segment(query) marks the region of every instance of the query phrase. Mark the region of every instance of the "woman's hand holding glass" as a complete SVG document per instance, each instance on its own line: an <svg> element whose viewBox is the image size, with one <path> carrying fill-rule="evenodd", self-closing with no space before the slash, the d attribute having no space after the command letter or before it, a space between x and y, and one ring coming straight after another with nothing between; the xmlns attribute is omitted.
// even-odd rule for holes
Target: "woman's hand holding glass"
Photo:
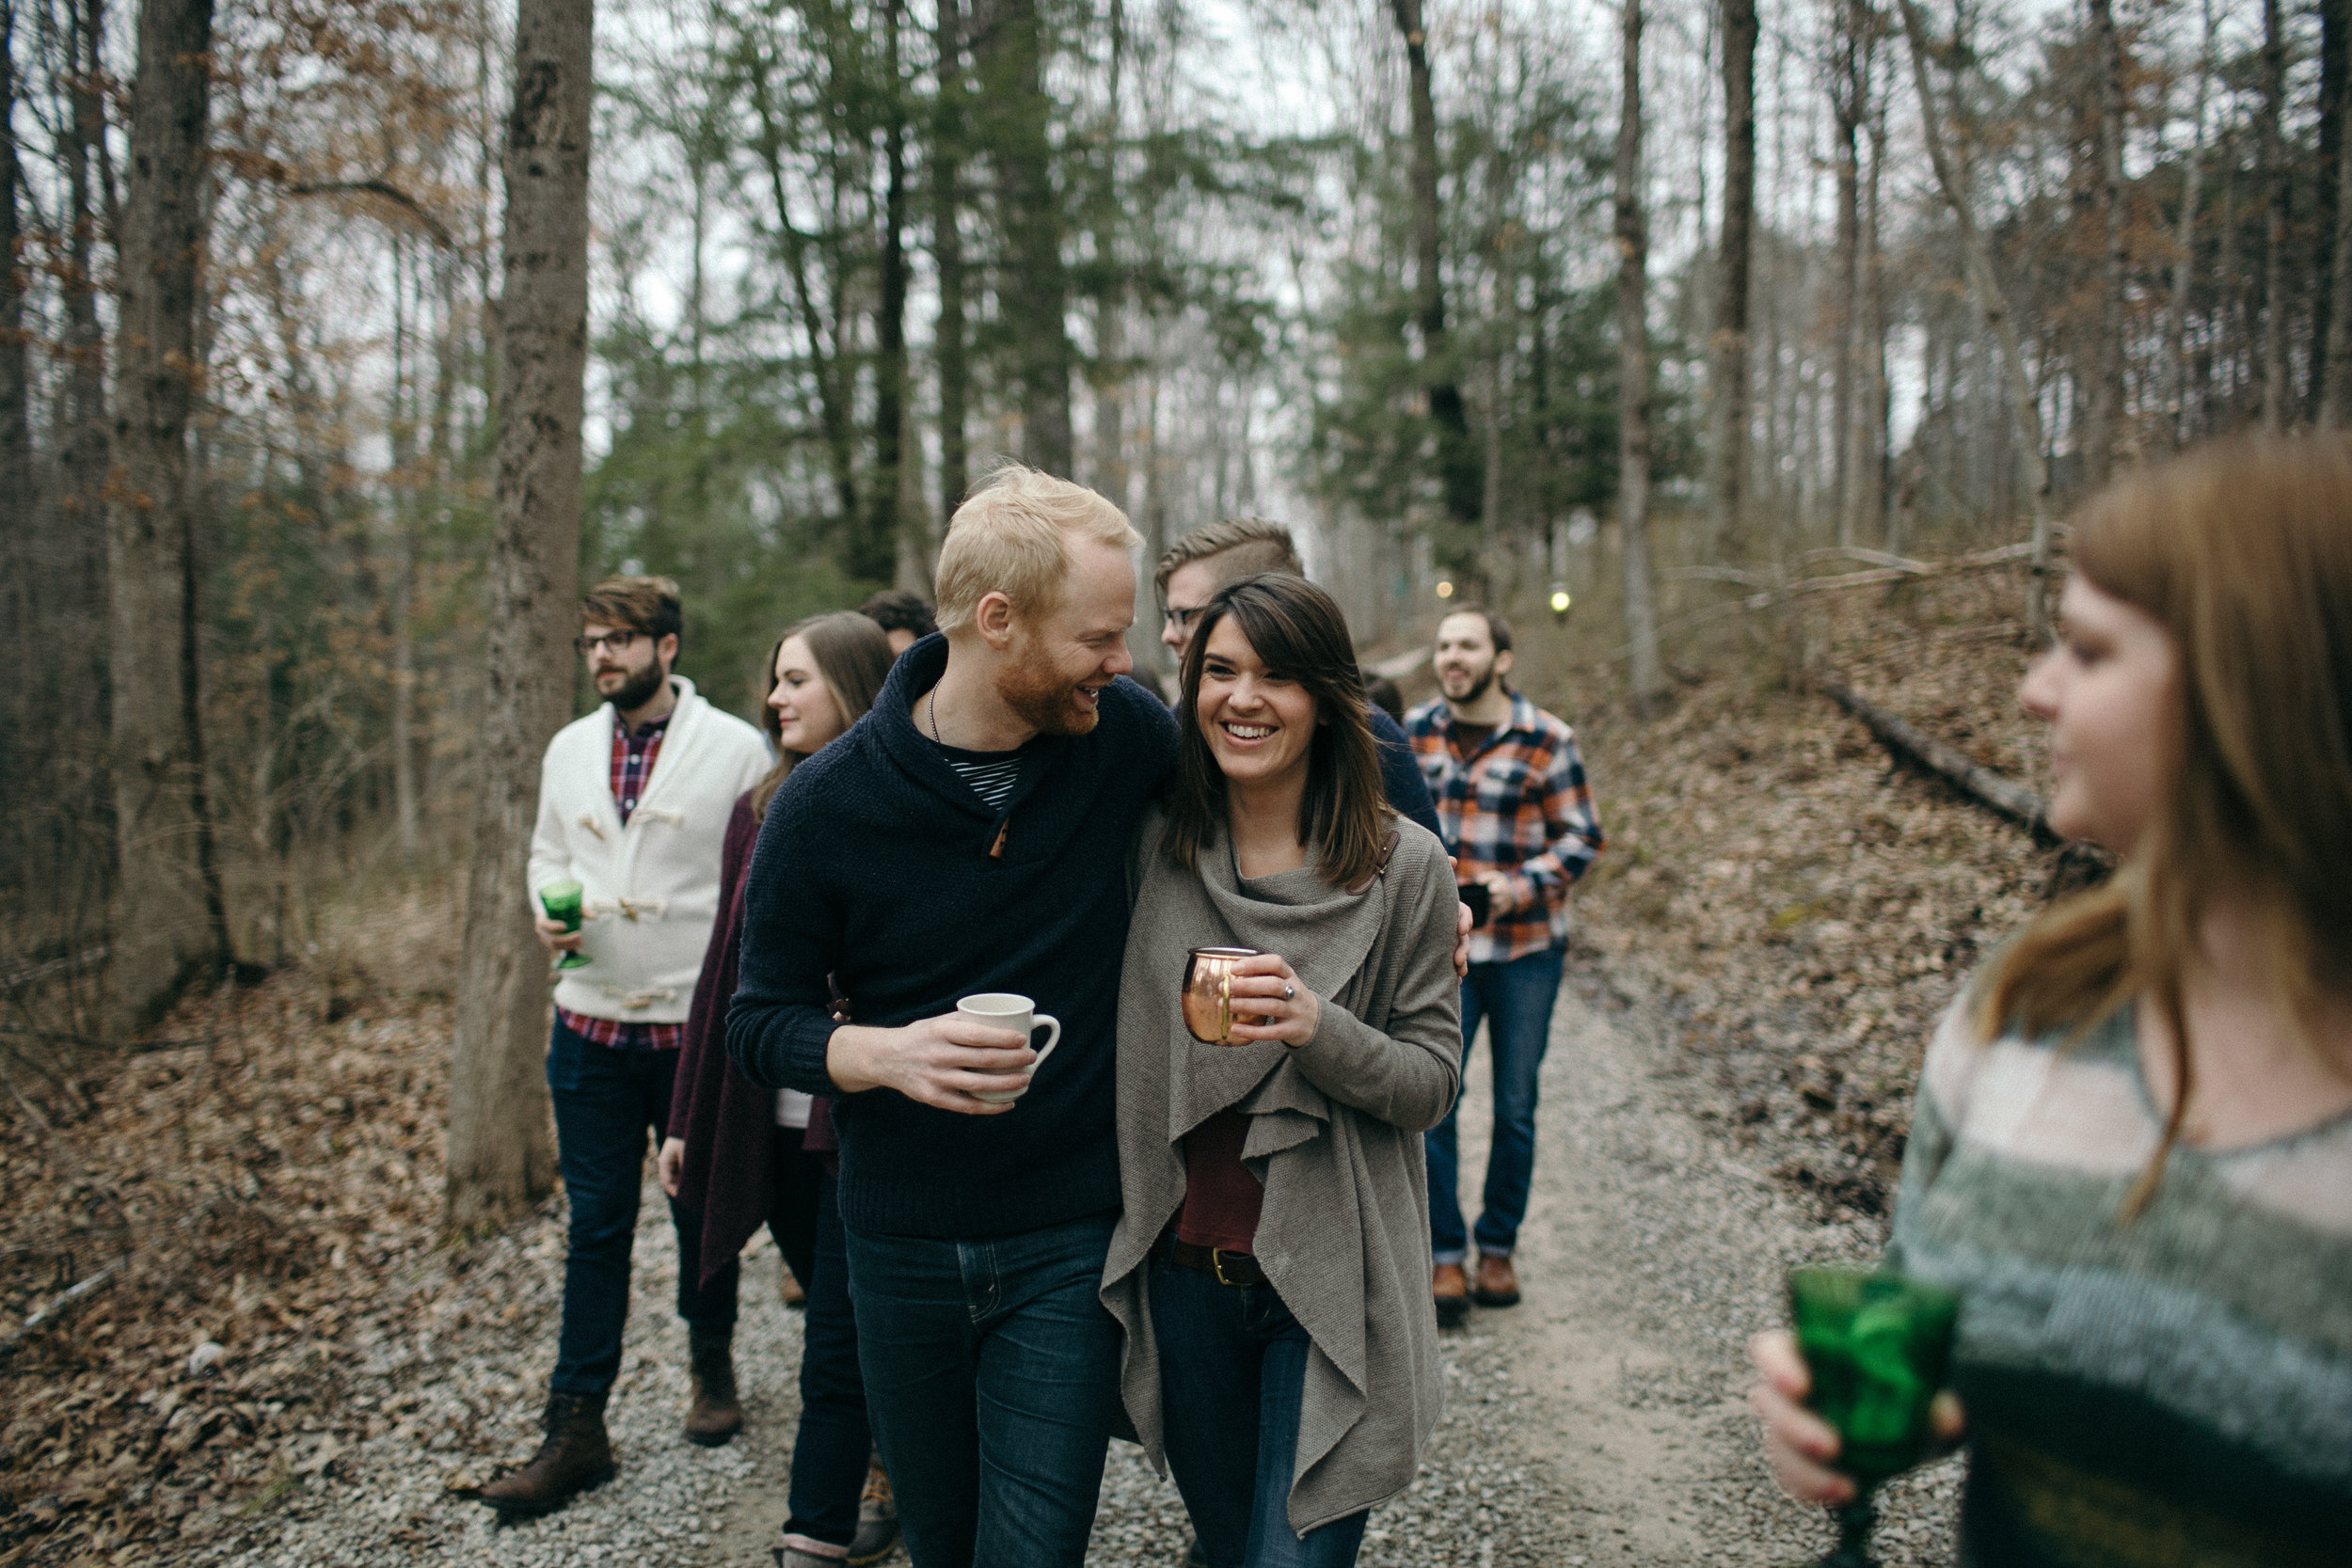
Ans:
<svg viewBox="0 0 2352 1568"><path fill-rule="evenodd" d="M1753 1336L1748 1355L1761 1376L1750 1393L1749 1403L1763 1422L1766 1457L1779 1486L1795 1500L1828 1507L1843 1507L1856 1499L1855 1480L1836 1468L1842 1442L1837 1430L1804 1404L1812 1390L1812 1376L1791 1331L1776 1329ZM1931 1431L1939 1447L1955 1446L1965 1432L1964 1415L1957 1397L1947 1389L1936 1394L1929 1418Z"/></svg>
<svg viewBox="0 0 2352 1568"><path fill-rule="evenodd" d="M1308 1045L1319 1025L1320 1001L1279 955L1267 953L1253 956L1235 964L1231 984L1231 1007L1233 1018L1227 1043L1243 1044L1277 1039L1293 1048Z"/></svg>

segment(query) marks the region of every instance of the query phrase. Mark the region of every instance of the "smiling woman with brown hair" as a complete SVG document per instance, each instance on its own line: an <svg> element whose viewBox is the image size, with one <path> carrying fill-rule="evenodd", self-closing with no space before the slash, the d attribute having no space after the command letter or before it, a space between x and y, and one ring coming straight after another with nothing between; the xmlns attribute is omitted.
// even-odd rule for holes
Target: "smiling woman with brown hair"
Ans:
<svg viewBox="0 0 2352 1568"><path fill-rule="evenodd" d="M2352 1531L2352 445L2317 438L2240 438L2132 475L2092 498L2077 520L2058 643L2034 664L2020 695L2048 728L2057 783L2048 816L2058 832L2101 843L2122 859L2110 883L2055 905L1999 954L1949 1013L1927 1051L1889 1258L1963 1298L1945 1431L1966 1433L1972 1458L1960 1533L1963 1564L2340 1564ZM1801 1406L1808 1378L1786 1334L1756 1341L1768 1453L1786 1490L1809 1502L1844 1502L1852 1483L1836 1473L1836 1433Z"/></svg>
<svg viewBox="0 0 2352 1568"><path fill-rule="evenodd" d="M1430 1296L1422 1131L1444 1117L1459 1087L1454 881L1440 841L1386 808L1359 673L1343 617L1325 592L1295 576L1269 573L1232 583L1208 602L1183 662L1178 774L1168 803L1147 816L1136 837L1119 1024L1118 1124L1124 1211L1110 1248L1102 1298L1126 1330L1121 1394L1147 1452L1171 1469L1213 1568L1352 1563L1369 1509L1406 1486L1440 1408L1441 1377ZM1215 1044L1188 1026L1183 993L1192 949L1251 949L1220 982Z"/></svg>

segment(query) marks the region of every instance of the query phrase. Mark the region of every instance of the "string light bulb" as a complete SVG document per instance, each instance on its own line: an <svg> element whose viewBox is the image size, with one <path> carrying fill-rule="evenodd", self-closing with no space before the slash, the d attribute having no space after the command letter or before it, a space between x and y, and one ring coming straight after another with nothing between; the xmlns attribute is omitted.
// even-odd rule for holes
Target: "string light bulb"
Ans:
<svg viewBox="0 0 2352 1568"><path fill-rule="evenodd" d="M1451 598L1454 592L1454 584L1449 579L1439 579L1435 586L1436 595L1442 600Z"/></svg>

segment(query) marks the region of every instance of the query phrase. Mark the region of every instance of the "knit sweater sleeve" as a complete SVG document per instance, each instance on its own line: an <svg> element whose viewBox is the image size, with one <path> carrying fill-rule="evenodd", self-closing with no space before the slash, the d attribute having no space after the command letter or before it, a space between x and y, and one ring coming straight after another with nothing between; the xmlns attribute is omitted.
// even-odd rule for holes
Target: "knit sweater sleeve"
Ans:
<svg viewBox="0 0 2352 1568"><path fill-rule="evenodd" d="M788 1087L814 1094L839 1093L826 1070L827 1047L834 1030L827 977L838 964L843 946L840 915L824 892L825 859L816 851L807 816L807 792L791 788L789 780L767 812L742 895L742 941L738 989L727 1015L726 1046L730 1056L748 1081L766 1088Z"/></svg>
<svg viewBox="0 0 2352 1568"><path fill-rule="evenodd" d="M1390 917L1392 926L1380 945L1395 956L1399 973L1384 1028L1375 1028L1330 999L1322 999L1315 1036L1290 1058L1311 1084L1333 1100L1407 1131L1426 1131L1442 1121L1459 1092L1461 1074L1459 989L1453 966L1457 894L1440 843L1428 834L1413 841L1426 852L1399 853L1388 875L1401 879Z"/></svg>

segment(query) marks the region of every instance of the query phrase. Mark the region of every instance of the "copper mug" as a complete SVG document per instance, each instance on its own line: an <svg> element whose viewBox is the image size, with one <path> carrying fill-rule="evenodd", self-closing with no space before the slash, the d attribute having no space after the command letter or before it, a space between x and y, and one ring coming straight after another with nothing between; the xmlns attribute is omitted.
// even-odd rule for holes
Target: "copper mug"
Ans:
<svg viewBox="0 0 2352 1568"><path fill-rule="evenodd" d="M1205 1044L1221 1045L1241 1043L1229 1038L1235 1021L1232 1006L1232 988L1235 971L1242 960L1259 956L1258 950L1242 947L1207 946L1189 950L1182 991L1184 1016L1189 1034Z"/></svg>

